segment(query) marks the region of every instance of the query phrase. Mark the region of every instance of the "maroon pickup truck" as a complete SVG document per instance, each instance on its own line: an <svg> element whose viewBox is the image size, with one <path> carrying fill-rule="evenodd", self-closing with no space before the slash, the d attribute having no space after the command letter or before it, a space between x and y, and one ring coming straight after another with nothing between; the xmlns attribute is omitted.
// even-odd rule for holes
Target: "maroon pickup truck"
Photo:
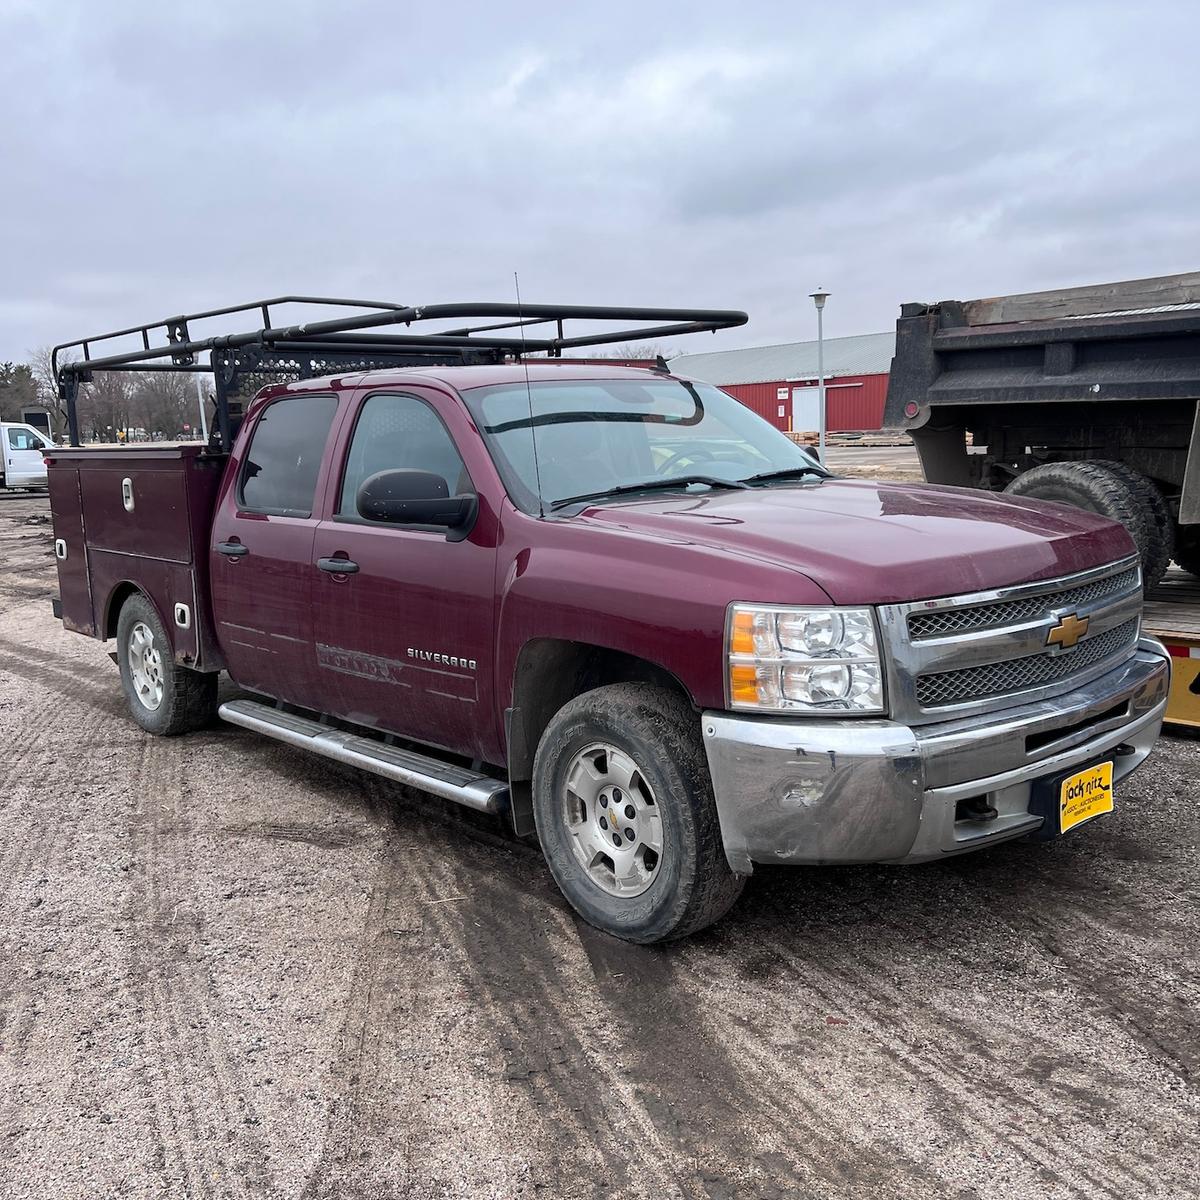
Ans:
<svg viewBox="0 0 1200 1200"><path fill-rule="evenodd" d="M1120 524L1058 505L947 487L842 480L726 393L666 371L528 357L592 342L562 334L563 314L474 306L519 326L523 345L481 328L369 340L345 319L262 331L242 345L177 329L166 345L116 353L59 366L76 440L75 388L95 371L169 360L184 370L210 349L219 409L211 446L54 450L48 466L61 596L55 608L69 630L113 640L132 717L150 733L179 734L215 717L481 810L507 814L518 834L536 834L558 885L586 920L620 937L647 943L696 931L726 912L755 864L921 863L1023 837L1054 838L1112 808L1114 785L1148 756L1163 718L1170 663L1161 645L1140 635L1141 577L1133 544ZM294 376L299 346L314 346L309 373L334 363L347 369L259 389L239 425L229 381L286 359ZM428 310L392 307L378 325L428 320ZM217 676L224 670L246 694L217 705ZM556 336L525 342L535 318L555 322Z"/></svg>

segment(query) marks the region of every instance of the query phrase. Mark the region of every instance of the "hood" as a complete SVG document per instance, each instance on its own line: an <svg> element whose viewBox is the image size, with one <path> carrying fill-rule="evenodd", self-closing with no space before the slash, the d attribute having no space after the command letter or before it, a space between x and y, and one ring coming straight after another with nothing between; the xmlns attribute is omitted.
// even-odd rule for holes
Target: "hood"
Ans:
<svg viewBox="0 0 1200 1200"><path fill-rule="evenodd" d="M1003 587L1082 571L1132 554L1135 548L1125 528L1109 519L1063 505L961 488L835 479L812 483L662 497L652 495L594 505L576 518L587 524L622 527L638 533L722 549L805 573L838 604L906 602Z"/></svg>

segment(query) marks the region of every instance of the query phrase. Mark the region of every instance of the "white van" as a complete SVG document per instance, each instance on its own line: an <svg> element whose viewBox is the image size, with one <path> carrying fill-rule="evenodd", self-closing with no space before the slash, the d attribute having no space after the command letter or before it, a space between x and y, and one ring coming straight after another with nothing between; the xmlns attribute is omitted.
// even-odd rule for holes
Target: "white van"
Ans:
<svg viewBox="0 0 1200 1200"><path fill-rule="evenodd" d="M55 445L46 434L27 424L0 422L0 488L43 488L47 486L47 469L42 455Z"/></svg>

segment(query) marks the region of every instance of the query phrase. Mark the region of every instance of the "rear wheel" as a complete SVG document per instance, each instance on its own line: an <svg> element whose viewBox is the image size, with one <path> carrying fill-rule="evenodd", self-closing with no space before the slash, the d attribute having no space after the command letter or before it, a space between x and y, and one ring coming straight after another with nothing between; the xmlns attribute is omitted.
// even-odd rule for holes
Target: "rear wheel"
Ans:
<svg viewBox="0 0 1200 1200"><path fill-rule="evenodd" d="M1166 499L1154 481L1124 462L1107 461L1100 464L1127 480L1140 498L1148 521L1149 557L1143 564L1144 587L1148 591L1160 582L1173 558L1175 545L1175 524Z"/></svg>
<svg viewBox="0 0 1200 1200"><path fill-rule="evenodd" d="M1115 464L1092 462L1062 462L1041 465L1021 474L1008 485L1006 493L1068 504L1118 521L1126 527L1135 544L1142 562L1144 580L1149 584L1150 573L1161 551L1157 544L1159 540L1148 503L1124 473L1111 469Z"/></svg>
<svg viewBox="0 0 1200 1200"><path fill-rule="evenodd" d="M158 735L173 735L201 728L212 720L216 710L217 674L192 671L175 663L170 642L154 607L144 595L138 593L129 597L121 609L117 629L118 661L123 687L132 717L144 729Z"/></svg>
<svg viewBox="0 0 1200 1200"><path fill-rule="evenodd" d="M731 871L725 856L696 714L683 698L668 689L644 684L617 684L596 689L572 700L552 718L539 743L534 765L533 806L539 840L553 876L569 902L590 923L614 935L635 942L650 943L688 935L718 920L736 900L745 881Z"/></svg>

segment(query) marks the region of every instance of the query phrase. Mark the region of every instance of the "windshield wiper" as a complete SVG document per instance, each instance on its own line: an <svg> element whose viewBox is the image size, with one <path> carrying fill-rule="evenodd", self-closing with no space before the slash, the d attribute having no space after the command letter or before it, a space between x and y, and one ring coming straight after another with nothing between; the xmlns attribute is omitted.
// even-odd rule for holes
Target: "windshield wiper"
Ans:
<svg viewBox="0 0 1200 1200"><path fill-rule="evenodd" d="M553 501L549 506L550 510L556 510L573 504L600 499L616 495L652 490L660 490L684 487L695 484L702 484L713 488L746 489L748 485L743 481L702 474L690 474L663 479L655 479L632 483L621 484L599 491L564 498Z"/></svg>
<svg viewBox="0 0 1200 1200"><path fill-rule="evenodd" d="M755 474L742 481L746 485L762 482L793 477L801 477L811 474L823 478L831 478L831 473L820 466L814 465L804 465L795 467L786 468Z"/></svg>

